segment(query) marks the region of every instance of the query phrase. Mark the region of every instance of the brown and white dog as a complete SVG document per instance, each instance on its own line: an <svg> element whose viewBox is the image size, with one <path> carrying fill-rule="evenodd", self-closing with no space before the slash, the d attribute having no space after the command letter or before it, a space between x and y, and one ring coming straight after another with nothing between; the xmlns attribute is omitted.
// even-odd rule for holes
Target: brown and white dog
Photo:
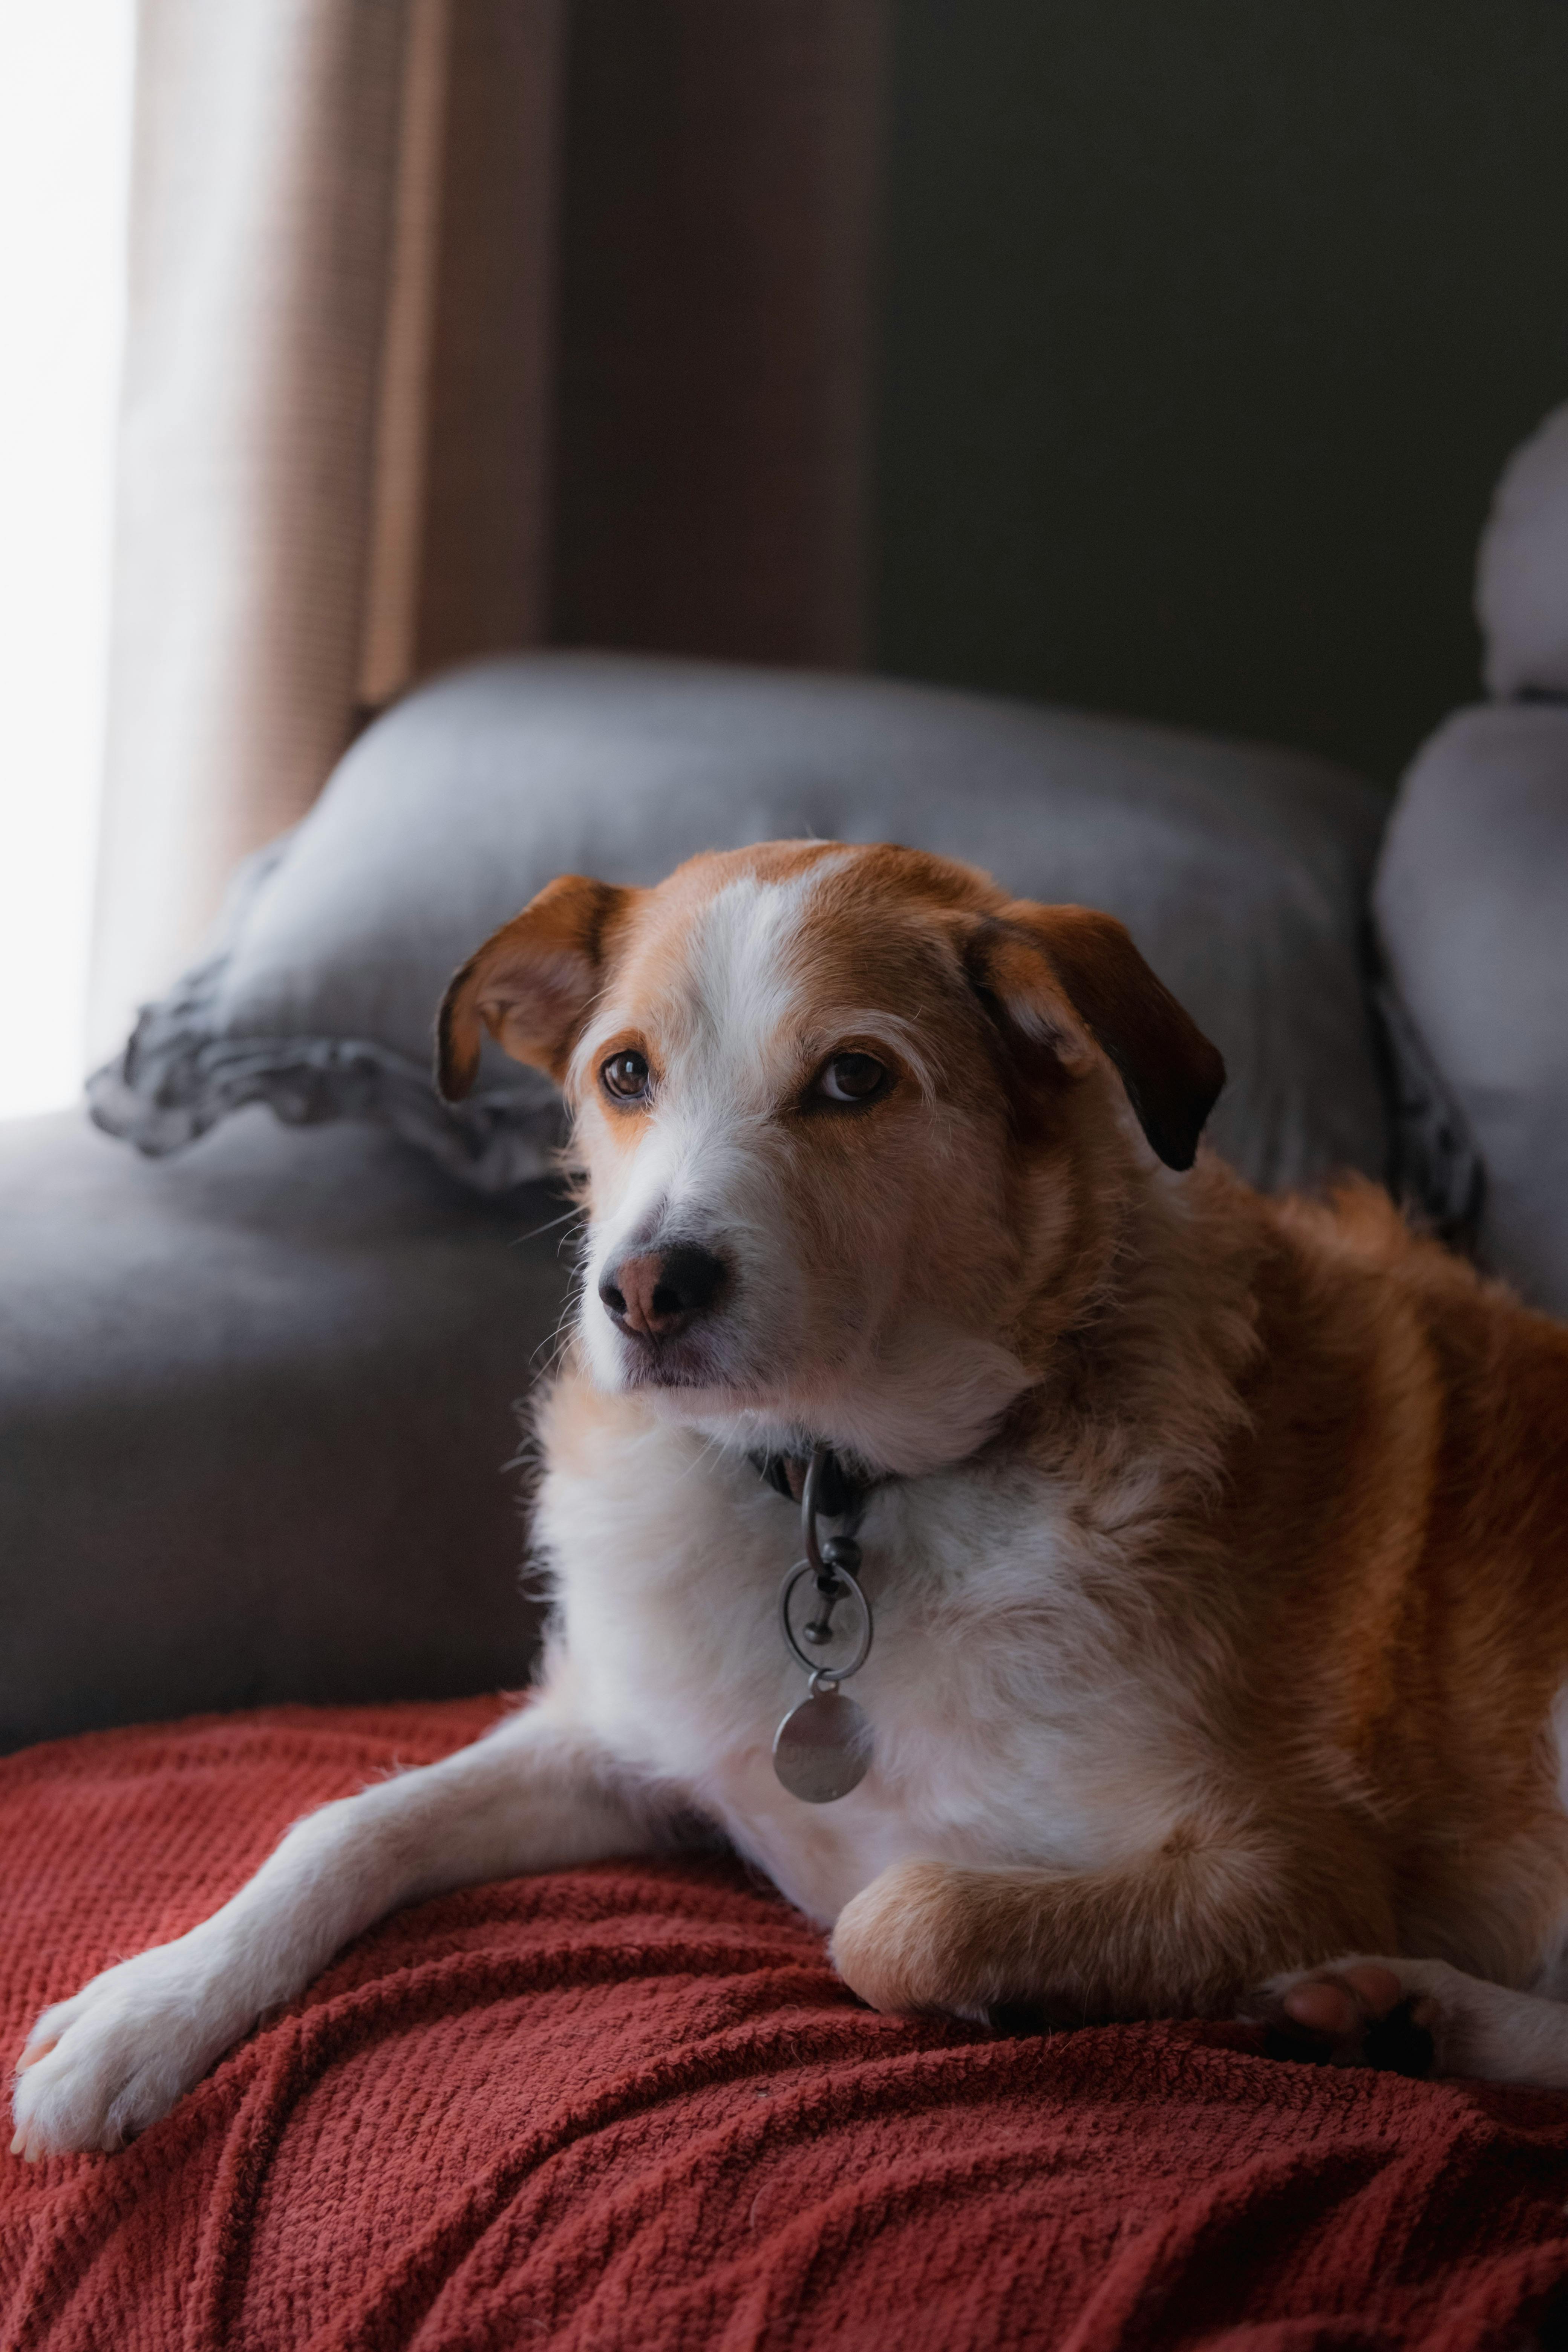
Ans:
<svg viewBox="0 0 1568 2352"><path fill-rule="evenodd" d="M302 1820L250 1884L192 1934L117 1966L38 2019L16 2088L21 2152L113 2147L162 2115L227 2045L386 1910L478 1880L657 1846L702 1815L826 1927L847 1983L873 2005L975 2012L1022 2002L1058 2021L1253 2011L1341 2061L1386 2054L1392 2023L1444 2071L1568 2084L1568 1335L1407 1231L1382 1195L1357 1184L1329 1207L1258 1197L1195 1144L1224 1074L1217 1055L1106 916L1016 902L973 870L910 851L807 843L697 858L651 892L560 878L463 968L442 1009L441 1083L455 1097L473 1082L482 1031L560 1081L572 1106L589 1228L577 1328L543 1410L539 1538L554 1576L556 1615L537 1695L484 1740ZM779 1638L775 1602L798 1528L749 1457L801 1454L822 1443L869 1480L859 1532L878 1637L856 1689L877 1730L874 1769L836 1804L803 1804L773 1775L773 1730L805 1686Z"/></svg>

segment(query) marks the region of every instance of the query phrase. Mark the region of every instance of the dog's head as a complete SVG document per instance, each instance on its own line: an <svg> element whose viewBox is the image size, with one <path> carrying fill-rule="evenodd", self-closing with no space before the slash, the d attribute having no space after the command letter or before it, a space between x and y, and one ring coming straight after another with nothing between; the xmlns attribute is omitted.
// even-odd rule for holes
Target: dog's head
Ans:
<svg viewBox="0 0 1568 2352"><path fill-rule="evenodd" d="M481 947L453 980L440 1012L438 1081L449 1101L469 1091L484 1031L564 1088L586 1181L589 1224L579 1336L592 1377L607 1391L642 1390L669 1412L752 1444L792 1445L815 1436L884 1468L910 1470L968 1452L1035 1374L1042 1347L1083 1304L1102 1273L1118 1204L1158 1160L1184 1170L1225 1076L1221 1060L1110 917L1013 900L975 870L900 847L784 843L694 858L653 891L563 876Z"/></svg>

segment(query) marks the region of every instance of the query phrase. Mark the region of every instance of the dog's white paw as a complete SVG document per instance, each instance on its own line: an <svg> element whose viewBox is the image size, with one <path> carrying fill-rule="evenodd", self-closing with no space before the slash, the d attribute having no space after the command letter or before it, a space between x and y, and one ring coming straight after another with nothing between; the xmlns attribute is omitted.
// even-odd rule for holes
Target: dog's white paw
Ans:
<svg viewBox="0 0 1568 2352"><path fill-rule="evenodd" d="M35 2023L18 2065L12 2103L16 2128L11 2149L27 2159L72 2151L118 2148L163 2116L253 2021L253 2008L238 1985L230 1957L199 1931L107 1969L68 2000L46 2010Z"/></svg>

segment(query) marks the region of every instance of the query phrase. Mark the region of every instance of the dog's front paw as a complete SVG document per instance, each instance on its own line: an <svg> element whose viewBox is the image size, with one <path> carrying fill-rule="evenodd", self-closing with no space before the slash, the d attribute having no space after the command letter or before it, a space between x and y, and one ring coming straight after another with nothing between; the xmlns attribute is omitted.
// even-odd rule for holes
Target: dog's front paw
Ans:
<svg viewBox="0 0 1568 2352"><path fill-rule="evenodd" d="M11 2149L27 2159L72 2151L118 2148L163 2116L254 2020L224 1955L197 1932L105 1970L70 1999L44 2011L34 2025L19 2062L12 2103L16 2128Z"/></svg>
<svg viewBox="0 0 1568 2352"><path fill-rule="evenodd" d="M886 1867L840 1914L830 1942L830 1955L841 1977L867 2005L887 2011L934 2011L977 2015L985 1998L971 1981L972 1905L964 1900L964 1874L939 1862L908 1861Z"/></svg>
<svg viewBox="0 0 1568 2352"><path fill-rule="evenodd" d="M1416 2077L1448 2070L1444 2051L1446 2011L1442 1991L1443 1963L1413 1964L1375 1958L1351 1957L1319 1969L1287 1971L1270 1980L1242 2005L1242 2018L1266 2027L1270 2055L1338 2066L1364 2066Z"/></svg>

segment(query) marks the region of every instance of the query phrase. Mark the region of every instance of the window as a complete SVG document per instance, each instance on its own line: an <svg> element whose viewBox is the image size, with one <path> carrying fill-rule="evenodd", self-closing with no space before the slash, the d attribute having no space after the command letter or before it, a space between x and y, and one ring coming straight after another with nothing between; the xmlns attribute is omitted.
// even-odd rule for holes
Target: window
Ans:
<svg viewBox="0 0 1568 2352"><path fill-rule="evenodd" d="M114 416L121 341L135 0L0 0L0 1118L66 1105L80 1087L96 825L105 717Z"/></svg>

